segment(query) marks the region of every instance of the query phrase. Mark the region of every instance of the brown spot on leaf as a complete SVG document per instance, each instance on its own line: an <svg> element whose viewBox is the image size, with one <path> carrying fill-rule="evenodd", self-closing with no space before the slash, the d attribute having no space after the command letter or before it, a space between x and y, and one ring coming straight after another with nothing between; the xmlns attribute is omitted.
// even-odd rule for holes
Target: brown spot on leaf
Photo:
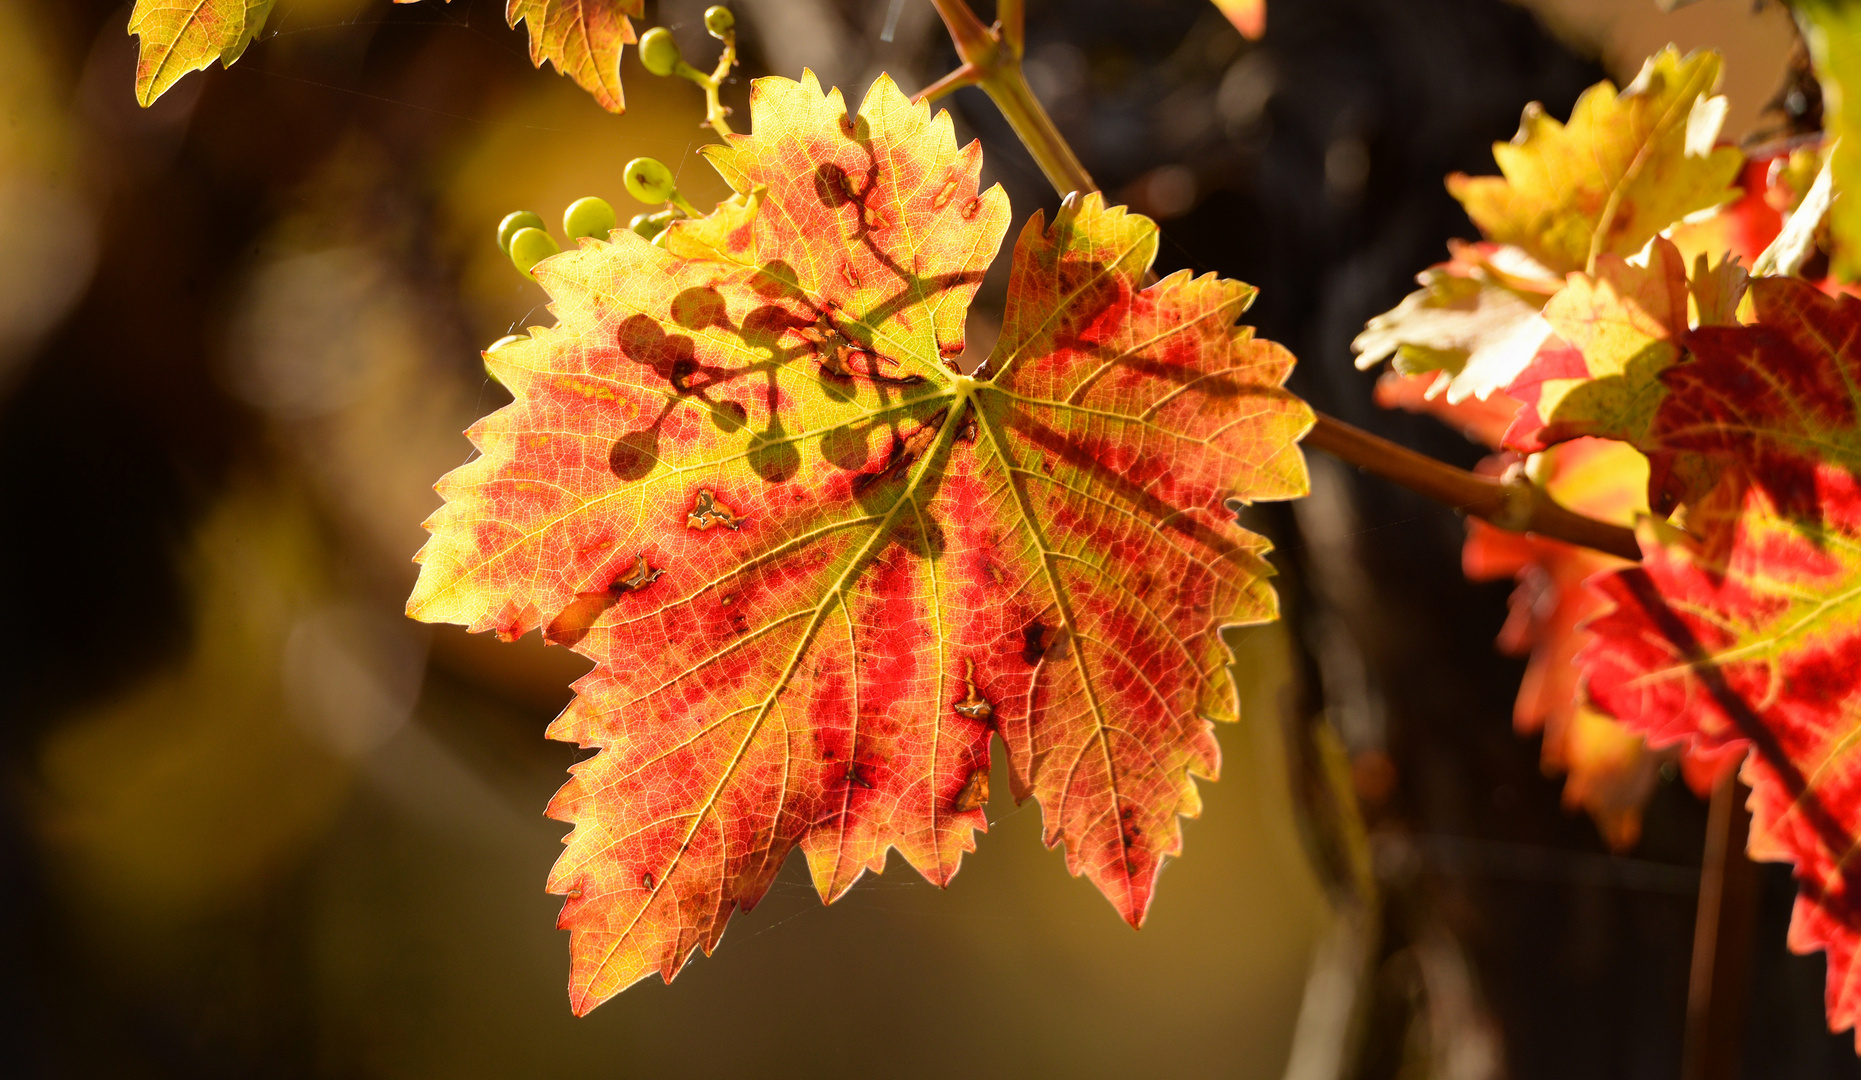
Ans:
<svg viewBox="0 0 1861 1080"><path fill-rule="evenodd" d="M631 572L615 582L613 588L628 591L638 590L652 583L665 573L664 569L650 566L643 554L638 554Z"/></svg>
<svg viewBox="0 0 1861 1080"><path fill-rule="evenodd" d="M966 660L966 671L965 684L967 691L965 698L954 704L953 708L956 713L971 719L986 721L992 716L992 705L979 694L974 684L974 660Z"/></svg>
<svg viewBox="0 0 1861 1080"><path fill-rule="evenodd" d="M641 888L651 890L655 887L656 881L654 875L650 872L642 872L640 879Z"/></svg>
<svg viewBox="0 0 1861 1080"><path fill-rule="evenodd" d="M966 782L956 795L952 805L956 812L968 812L980 809L986 804L989 798L989 776L986 768L977 768L971 772Z"/></svg>
<svg viewBox="0 0 1861 1080"><path fill-rule="evenodd" d="M933 197L932 206L936 209L942 209L953 198L958 186L958 181L953 175L939 190Z"/></svg>
<svg viewBox="0 0 1861 1080"><path fill-rule="evenodd" d="M693 507L688 516L687 524L690 529L705 531L719 525L735 530L739 529L743 519L716 498L715 493L709 489L701 489L697 494Z"/></svg>
<svg viewBox="0 0 1861 1080"><path fill-rule="evenodd" d="M949 413L946 408L941 409L908 435L894 437L885 462L877 470L858 474L853 479L853 490L860 493L883 478L902 478L906 469L931 445Z"/></svg>
<svg viewBox="0 0 1861 1080"><path fill-rule="evenodd" d="M967 220L973 219L980 207L980 201L978 197L972 197L964 203L961 209L961 216Z"/></svg>

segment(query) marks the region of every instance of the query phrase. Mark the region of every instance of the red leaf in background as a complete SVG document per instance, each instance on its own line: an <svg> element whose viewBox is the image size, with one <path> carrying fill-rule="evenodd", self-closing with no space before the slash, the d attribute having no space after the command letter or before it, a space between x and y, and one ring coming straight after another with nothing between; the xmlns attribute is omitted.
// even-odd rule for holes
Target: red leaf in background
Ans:
<svg viewBox="0 0 1861 1080"><path fill-rule="evenodd" d="M1626 562L1591 550L1532 535L1503 531L1473 518L1463 553L1463 570L1474 581L1516 578L1509 619L1497 639L1502 652L1531 657L1515 704L1514 725L1521 734L1543 732L1542 759L1546 771L1565 774L1564 805L1587 811L1610 846L1625 849L1638 839L1642 810L1663 764L1676 754L1648 752L1642 736L1585 704L1575 657L1592 638L1581 623L1607 605L1582 585L1589 577L1626 566ZM1630 524L1645 506L1646 462L1637 451L1619 442L1581 438L1551 449L1541 459L1535 476L1560 503L1593 516ZM1389 373L1376 384L1378 404L1433 415L1475 441L1496 448L1521 405L1504 395L1452 403L1435 391L1438 375L1405 377ZM1699 754L1681 754L1681 765L1690 787L1703 795L1727 764ZM1496 472L1517 461L1510 454L1488 458L1488 469Z"/></svg>
<svg viewBox="0 0 1861 1080"><path fill-rule="evenodd" d="M1659 450L1705 459L1719 468L1690 468L1679 478L1681 500L1696 501L1705 495L1719 469L1732 468L1735 480L1764 488L1783 514L1814 519L1820 514L1819 464L1829 462L1851 467L1861 464L1861 388L1861 302L1847 296L1831 297L1805 282L1787 278L1757 278L1749 288L1755 325L1699 327L1686 339L1695 359L1667 370L1661 377L1669 390L1650 439Z"/></svg>
<svg viewBox="0 0 1861 1080"><path fill-rule="evenodd" d="M1656 415L1650 439L1673 453L1686 483L1685 535L1658 523L1643 524L1644 565L1597 579L1611 608L1588 626L1597 639L1581 654L1591 701L1661 745L1682 742L1709 753L1756 748L1744 767L1754 816L1748 849L1753 858L1794 862L1801 889L1791 933L1793 949L1829 951L1828 1019L1837 1031L1855 1025L1861 1002L1854 962L1861 918L1861 868L1851 858L1861 817L1861 544L1861 300L1829 297L1800 280L1764 277L1750 287L1755 325L1701 328L1688 337L1696 358L1675 365L1661 376L1670 391Z"/></svg>
<svg viewBox="0 0 1861 1080"><path fill-rule="evenodd" d="M1853 745L1861 716L1861 494L1851 471L1824 465L1813 474L1820 523L1784 516L1762 487L1726 484L1688 512L1690 526L1727 535L1714 547L1644 528L1644 565L1602 577L1594 584L1611 609L1588 625L1595 639L1580 657L1592 702L1661 746L1680 743L1707 755L1736 755L1753 745L1742 776L1753 790L1749 855L1757 860L1794 862L1800 889L1789 942L1794 951L1828 950L1828 1015L1833 1031L1855 1026L1861 999L1854 962L1861 917L1861 867L1850 858L1861 823L1861 763Z"/></svg>

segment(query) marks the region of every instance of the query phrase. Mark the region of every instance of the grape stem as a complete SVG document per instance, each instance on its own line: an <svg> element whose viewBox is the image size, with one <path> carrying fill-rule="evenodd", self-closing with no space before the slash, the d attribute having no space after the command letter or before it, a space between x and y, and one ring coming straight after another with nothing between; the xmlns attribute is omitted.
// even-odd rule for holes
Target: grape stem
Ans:
<svg viewBox="0 0 1861 1080"><path fill-rule="evenodd" d="M730 110L722 105L719 96L720 89L737 61L734 29L724 31L721 37L724 46L714 70L707 74L681 59L675 64L673 73L694 83L704 92L706 101L706 117L704 124L710 126L719 136L729 136L733 132L726 120Z"/></svg>
<svg viewBox="0 0 1861 1080"><path fill-rule="evenodd" d="M1570 511L1520 474L1498 479L1462 470L1369 433L1319 412L1316 424L1303 443L1449 507L1509 531L1528 532L1639 562L1642 553L1633 530ZM980 85L991 97L1060 196L1097 190L1097 186L1029 87L1020 66L1025 47L1023 0L997 0L997 23L986 27L965 0L932 0L950 33L962 65L918 94L916 101L931 101L964 86Z"/></svg>
<svg viewBox="0 0 1861 1080"><path fill-rule="evenodd" d="M1530 533L1592 549L1637 562L1642 556L1634 530L1580 514L1557 503L1545 490L1519 474L1497 477L1480 475L1449 465L1321 413L1302 445L1323 450L1359 468L1451 508L1479 518L1508 531Z"/></svg>
<svg viewBox="0 0 1861 1080"><path fill-rule="evenodd" d="M918 94L916 101L932 101L965 86L978 85L988 93L1056 190L1063 195L1075 191L1086 193L1098 188L1030 88L1022 70L1024 11L1022 0L1000 0L997 7L998 21L992 26L984 26L965 0L932 0L953 39L962 65Z"/></svg>

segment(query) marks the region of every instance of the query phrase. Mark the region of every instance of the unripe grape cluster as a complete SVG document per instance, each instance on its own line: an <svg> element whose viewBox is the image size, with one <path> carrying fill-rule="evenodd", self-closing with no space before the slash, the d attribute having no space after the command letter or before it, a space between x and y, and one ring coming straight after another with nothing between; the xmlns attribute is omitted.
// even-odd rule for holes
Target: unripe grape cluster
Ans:
<svg viewBox="0 0 1861 1080"><path fill-rule="evenodd" d="M533 211L523 210L508 214L500 221L497 231L497 243L520 272L534 280L533 268L543 260L561 251L561 246L549 233L542 217ZM617 215L610 203L598 197L588 196L575 201L566 208L562 222L563 233L571 242L586 237L605 240L616 227Z"/></svg>

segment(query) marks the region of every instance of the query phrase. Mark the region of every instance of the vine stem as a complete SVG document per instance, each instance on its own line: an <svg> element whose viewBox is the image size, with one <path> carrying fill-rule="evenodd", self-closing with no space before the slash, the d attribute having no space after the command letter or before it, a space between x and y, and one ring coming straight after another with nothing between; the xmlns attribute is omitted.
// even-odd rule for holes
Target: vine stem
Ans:
<svg viewBox="0 0 1861 1080"><path fill-rule="evenodd" d="M962 66L917 94L916 101L931 101L961 87L976 84L988 93L1050 182L1062 196L1075 191L1085 194L1098 188L1029 86L1022 69L1024 8L1021 0L1001 0L997 9L999 20L992 26L984 26L965 0L933 0L956 47Z"/></svg>
<svg viewBox="0 0 1861 1080"><path fill-rule="evenodd" d="M724 31L719 39L723 44L723 49L713 71L707 74L681 59L676 63L673 73L694 83L704 92L706 103L706 118L703 124L710 126L719 136L730 136L733 132L726 119L730 110L721 104L720 89L736 62L736 43L734 29ZM701 216L692 211L691 216Z"/></svg>
<svg viewBox="0 0 1861 1080"><path fill-rule="evenodd" d="M1455 467L1320 413L1302 445L1323 450L1355 466L1447 506L1479 518L1507 531L1528 532L1589 548L1632 561L1640 561L1641 552L1634 530L1576 513L1556 502L1540 487L1521 476L1495 477L1480 475Z"/></svg>
<svg viewBox="0 0 1861 1080"><path fill-rule="evenodd" d="M1570 511L1522 476L1495 478L1459 469L1364 431L1319 412L1315 426L1304 441L1366 471L1508 531L1529 532L1639 562L1641 553L1633 530ZM988 93L1060 195L1099 189L1031 90L1022 72L1024 0L998 0L996 24L985 26L965 0L932 0L954 42L962 65L918 94L915 101L933 100L963 86L978 85Z"/></svg>
<svg viewBox="0 0 1861 1080"><path fill-rule="evenodd" d="M1682 1057L1681 1080L1732 1080L1741 1074L1741 1053L1749 985L1750 951L1759 898L1759 882L1755 865L1743 855L1751 822L1746 803L1750 793L1732 768L1716 781L1711 795L1694 939Z"/></svg>

